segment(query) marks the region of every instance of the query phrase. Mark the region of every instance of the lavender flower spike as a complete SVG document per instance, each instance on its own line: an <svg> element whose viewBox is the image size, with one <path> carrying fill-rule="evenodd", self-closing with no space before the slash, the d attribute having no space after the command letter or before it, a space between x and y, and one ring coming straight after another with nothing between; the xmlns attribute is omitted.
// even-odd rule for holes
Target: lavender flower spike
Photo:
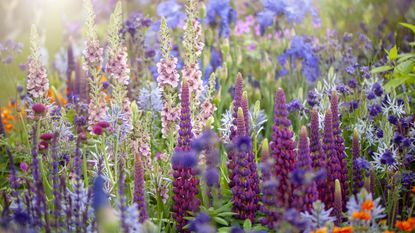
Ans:
<svg viewBox="0 0 415 233"><path fill-rule="evenodd" d="M341 184L342 192L343 209L345 209L348 198L349 193L348 180L348 169L345 151L344 139L342 135L342 131L340 127L340 123L339 104L339 99L336 91L333 91L330 99L331 103L331 108L333 119L332 124L333 122L333 134L335 142L337 156L340 163L341 172L341 176L339 180Z"/></svg>
<svg viewBox="0 0 415 233"><path fill-rule="evenodd" d="M320 172L318 171L326 170L326 156L322 147L320 139L319 124L319 118L318 113L316 107L311 111L310 138L310 153L312 160L312 166L315 172ZM317 187L319 194L318 200L325 200L325 196L327 193L326 188L326 180L322 179L316 181Z"/></svg>
<svg viewBox="0 0 415 233"><path fill-rule="evenodd" d="M274 124L272 129L273 131L270 146L272 152L272 156L275 161L275 176L279 184L276 195L277 203L277 207L282 208L287 207L285 208L291 207L292 187L289 177L294 168L295 162L295 144L293 140L293 132L288 128L291 126L291 122L288 118L288 113L285 95L283 89L279 88L276 93L274 112Z"/></svg>
<svg viewBox="0 0 415 233"><path fill-rule="evenodd" d="M139 213L139 222L142 223L148 219L147 207L146 205L144 187L144 172L143 163L141 157L142 156L138 151L138 149L135 149L134 171L134 201L137 205L137 206ZM137 148L137 145L135 145L135 148Z"/></svg>
<svg viewBox="0 0 415 233"><path fill-rule="evenodd" d="M327 157L327 173L330 174L327 179L327 191L326 189L327 194L323 200L326 205L330 208L334 206L334 202L335 182L336 179L340 179L341 175L341 165L336 153L336 148L334 139L333 135L332 118L332 113L329 108L326 112L324 122L323 148Z"/></svg>
<svg viewBox="0 0 415 233"><path fill-rule="evenodd" d="M358 194L363 186L364 186L364 182L363 169L360 167L358 163L358 159L360 159L360 148L359 137L357 129L354 129L354 131L352 141L352 150L353 164L352 168L353 182L353 194Z"/></svg>

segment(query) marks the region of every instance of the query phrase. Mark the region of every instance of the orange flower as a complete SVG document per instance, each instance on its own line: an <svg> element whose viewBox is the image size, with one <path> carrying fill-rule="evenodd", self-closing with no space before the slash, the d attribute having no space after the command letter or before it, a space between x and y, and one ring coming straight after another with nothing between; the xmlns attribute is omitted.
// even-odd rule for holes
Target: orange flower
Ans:
<svg viewBox="0 0 415 233"><path fill-rule="evenodd" d="M352 226L348 226L344 227L340 227L342 228L336 227L334 227L332 233L352 233L353 231L353 230Z"/></svg>
<svg viewBox="0 0 415 233"><path fill-rule="evenodd" d="M382 233L396 233L394 231L390 230L386 230Z"/></svg>
<svg viewBox="0 0 415 233"><path fill-rule="evenodd" d="M373 209L374 205L373 201L371 200L367 200L363 202L361 206L362 210L364 210L371 211Z"/></svg>
<svg viewBox="0 0 415 233"><path fill-rule="evenodd" d="M407 221L411 224L415 226L415 217L410 217L410 219L409 217Z"/></svg>
<svg viewBox="0 0 415 233"><path fill-rule="evenodd" d="M356 211L352 213L352 218L355 219L363 220L367 221L371 220L371 214L369 212L365 211L362 211L358 212Z"/></svg>
<svg viewBox="0 0 415 233"><path fill-rule="evenodd" d="M404 231L409 232L413 231L415 226L414 225L414 224L409 221L398 221L400 220L396 221L396 227L401 230Z"/></svg>
<svg viewBox="0 0 415 233"><path fill-rule="evenodd" d="M327 228L325 227L321 228L320 228L314 231L310 231L310 233L327 233Z"/></svg>
<svg viewBox="0 0 415 233"><path fill-rule="evenodd" d="M415 192L415 185L414 185L411 190L414 194Z"/></svg>

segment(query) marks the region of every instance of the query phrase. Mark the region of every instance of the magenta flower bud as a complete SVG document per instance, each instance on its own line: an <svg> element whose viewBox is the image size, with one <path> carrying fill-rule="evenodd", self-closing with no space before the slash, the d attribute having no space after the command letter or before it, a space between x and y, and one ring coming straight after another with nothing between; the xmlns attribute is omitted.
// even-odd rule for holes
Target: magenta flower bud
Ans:
<svg viewBox="0 0 415 233"><path fill-rule="evenodd" d="M39 137L43 140L47 141L51 140L54 136L54 134L52 133L45 133L43 134Z"/></svg>
<svg viewBox="0 0 415 233"><path fill-rule="evenodd" d="M44 150L48 149L49 144L47 144L49 143L45 141L41 141L38 145L38 149L40 150Z"/></svg>
<svg viewBox="0 0 415 233"><path fill-rule="evenodd" d="M32 105L32 110L37 114L41 114L45 113L46 109L46 106L40 103L36 103Z"/></svg>
<svg viewBox="0 0 415 233"><path fill-rule="evenodd" d="M26 172L28 170L29 166L26 162L21 162L20 164L20 168L21 170Z"/></svg>
<svg viewBox="0 0 415 233"><path fill-rule="evenodd" d="M85 140L87 139L87 135L83 132L82 131L79 135L79 138L84 141Z"/></svg>
<svg viewBox="0 0 415 233"><path fill-rule="evenodd" d="M103 128L99 125L94 125L92 132L97 135L101 135L103 132Z"/></svg>
<svg viewBox="0 0 415 233"><path fill-rule="evenodd" d="M96 124L97 125L104 129L108 128L110 126L109 122L105 121L101 121Z"/></svg>

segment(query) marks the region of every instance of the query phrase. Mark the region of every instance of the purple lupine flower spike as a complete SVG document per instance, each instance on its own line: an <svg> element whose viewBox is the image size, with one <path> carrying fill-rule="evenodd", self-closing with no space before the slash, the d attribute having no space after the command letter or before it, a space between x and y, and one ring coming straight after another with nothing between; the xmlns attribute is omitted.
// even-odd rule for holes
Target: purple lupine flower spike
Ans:
<svg viewBox="0 0 415 233"><path fill-rule="evenodd" d="M196 171L195 167L197 163L197 158L191 147L191 141L193 138L190 110L189 89L185 80L182 85L181 102L180 128L178 142L175 149L175 153L172 158L173 178L174 178L173 185L173 194L174 192L173 201L174 201L173 208L173 217L177 220L176 228L178 232L191 232L183 227L189 222L185 217L189 216L189 211L194 212L198 211L201 202L196 198L199 191L198 187L199 181L196 176Z"/></svg>
<svg viewBox="0 0 415 233"><path fill-rule="evenodd" d="M278 208L290 207L292 193L292 189L289 177L294 168L295 162L295 144L293 140L293 132L288 128L291 126L291 122L288 118L288 113L285 95L283 89L279 88L276 93L274 112L274 120L273 131L270 145L273 159L275 160L275 176L279 184L276 196Z"/></svg>
<svg viewBox="0 0 415 233"><path fill-rule="evenodd" d="M359 137L357 129L355 129L353 134L352 143L352 149L353 165L352 169L353 181L353 194L355 194L359 193L364 184L364 181L363 170L358 164L358 160L360 157L360 148Z"/></svg>
<svg viewBox="0 0 415 233"><path fill-rule="evenodd" d="M66 75L67 95L68 99L70 99L74 97L74 94L76 94L76 90L75 84L73 78L74 77L73 74L74 73L76 68L75 66L75 62L73 48L71 44L68 46L67 55L67 66Z"/></svg>
<svg viewBox="0 0 415 233"><path fill-rule="evenodd" d="M14 162L13 154L11 152L7 147L6 150L9 159L10 167L10 178L9 176L10 185L12 188L13 195L16 199L17 210L15 211L17 212L21 211L21 201L19 195L19 186L17 174L16 169Z"/></svg>
<svg viewBox="0 0 415 233"><path fill-rule="evenodd" d="M245 129L248 136L250 135L250 131L249 116L249 112L248 97L246 92L243 93L243 94L241 106L243 111L243 113L245 120Z"/></svg>
<svg viewBox="0 0 415 233"><path fill-rule="evenodd" d="M184 81L182 86L181 101L181 111L180 120L179 127L180 125L178 141L175 151L190 151L191 149L191 141L193 137L193 135L191 121L190 101L189 90L187 83Z"/></svg>
<svg viewBox="0 0 415 233"><path fill-rule="evenodd" d="M142 223L148 219L147 207L146 205L144 187L144 170L142 161L140 153L139 153L137 149L135 153L134 168L134 201L137 205L137 206L139 213L139 222Z"/></svg>
<svg viewBox="0 0 415 233"><path fill-rule="evenodd" d="M301 169L306 172L312 172L312 164L311 160L307 134L307 130L304 125L301 129L299 137L298 154L296 166L297 169ZM318 194L316 185L315 181L311 181L311 183L305 184L300 188L303 190L303 194L300 198L302 204L296 208L302 211L309 211L313 208L312 204L318 199Z"/></svg>
<svg viewBox="0 0 415 233"><path fill-rule="evenodd" d="M319 124L319 118L318 113L316 107L311 111L310 135L310 153L312 160L312 166L315 172L325 171L327 162L326 156L322 147L320 139ZM326 179L320 179L316 181L316 182L319 195L318 199L325 200L325 195L327 194L326 189Z"/></svg>
<svg viewBox="0 0 415 233"><path fill-rule="evenodd" d="M260 220L262 225L266 225L270 230L274 229L274 225L278 219L278 212L276 204L276 195L278 183L274 176L274 160L270 157L270 153L268 143L265 138L262 147L261 169L262 173L262 204L260 208L261 212L266 216Z"/></svg>
<svg viewBox="0 0 415 233"><path fill-rule="evenodd" d="M330 174L327 178L326 190L327 194L324 198L323 201L329 208L333 207L334 203L335 181L336 179L340 179L341 175L341 165L336 153L336 148L333 134L332 119L332 113L330 109L328 109L325 114L324 125L323 148L327 157L327 173Z"/></svg>
<svg viewBox="0 0 415 233"><path fill-rule="evenodd" d="M333 91L330 99L331 103L331 108L333 120L332 119L333 129L333 134L335 142L337 156L340 163L341 172L341 176L339 180L341 185L342 193L343 210L345 210L348 199L349 192L348 181L348 167L345 150L344 139L342 135L342 131L340 127L339 101L339 99L336 91Z"/></svg>
<svg viewBox="0 0 415 233"><path fill-rule="evenodd" d="M235 159L235 165L233 181L234 185L231 190L232 190L233 211L236 213L236 217L240 219L249 219L254 223L256 216L256 212L258 208L259 194L259 180L254 155L251 148L251 139L247 134L244 114L242 108L238 108L237 127L237 133L233 143L236 144Z"/></svg>
<svg viewBox="0 0 415 233"><path fill-rule="evenodd" d="M243 85L243 78L241 74L242 73L238 73L236 80L234 91L232 106L233 108L232 112L233 120L232 122L233 124L230 129L231 133L230 134L229 139L232 143L236 135L237 127L237 116L238 108L242 106ZM228 160L227 164L230 183L229 184L229 188L232 188L234 184L233 181L233 175L234 177L233 170L234 170L236 165L235 162L235 152L236 151L232 150L228 152Z"/></svg>

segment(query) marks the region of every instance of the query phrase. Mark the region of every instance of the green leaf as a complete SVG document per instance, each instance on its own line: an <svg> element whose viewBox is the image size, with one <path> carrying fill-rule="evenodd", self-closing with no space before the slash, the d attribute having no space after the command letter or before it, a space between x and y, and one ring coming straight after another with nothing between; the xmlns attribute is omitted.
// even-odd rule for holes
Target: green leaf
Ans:
<svg viewBox="0 0 415 233"><path fill-rule="evenodd" d="M407 79L411 77L408 77L410 76L403 78L395 78L390 80L389 82L384 85L384 89L388 92L389 92L399 86L406 82Z"/></svg>
<svg viewBox="0 0 415 233"><path fill-rule="evenodd" d="M245 230L250 230L252 228L252 224L250 220L248 219L246 219L243 224L244 231Z"/></svg>
<svg viewBox="0 0 415 233"><path fill-rule="evenodd" d="M393 67L388 65L384 66L377 67L371 70L371 73L379 73L388 71L393 69Z"/></svg>
<svg viewBox="0 0 415 233"><path fill-rule="evenodd" d="M220 217L214 217L214 219L213 217L214 221L222 225L228 226L228 222L224 219Z"/></svg>
<svg viewBox="0 0 415 233"><path fill-rule="evenodd" d="M224 213L219 213L218 216L222 217L226 217L236 215L236 213L232 212L222 212Z"/></svg>
<svg viewBox="0 0 415 233"><path fill-rule="evenodd" d="M405 74L409 73L412 69L414 67L415 61L415 60L407 60L397 65L394 71L394 73Z"/></svg>
<svg viewBox="0 0 415 233"><path fill-rule="evenodd" d="M231 228L229 227L223 227L218 229L218 233L226 233L230 232Z"/></svg>
<svg viewBox="0 0 415 233"><path fill-rule="evenodd" d="M413 33L415 33L415 25L407 23L398 23L401 25L411 30L412 30Z"/></svg>
<svg viewBox="0 0 415 233"><path fill-rule="evenodd" d="M395 60L398 56L398 51L396 45L395 45L389 50L391 51L387 52L388 56L388 60L390 61Z"/></svg>

